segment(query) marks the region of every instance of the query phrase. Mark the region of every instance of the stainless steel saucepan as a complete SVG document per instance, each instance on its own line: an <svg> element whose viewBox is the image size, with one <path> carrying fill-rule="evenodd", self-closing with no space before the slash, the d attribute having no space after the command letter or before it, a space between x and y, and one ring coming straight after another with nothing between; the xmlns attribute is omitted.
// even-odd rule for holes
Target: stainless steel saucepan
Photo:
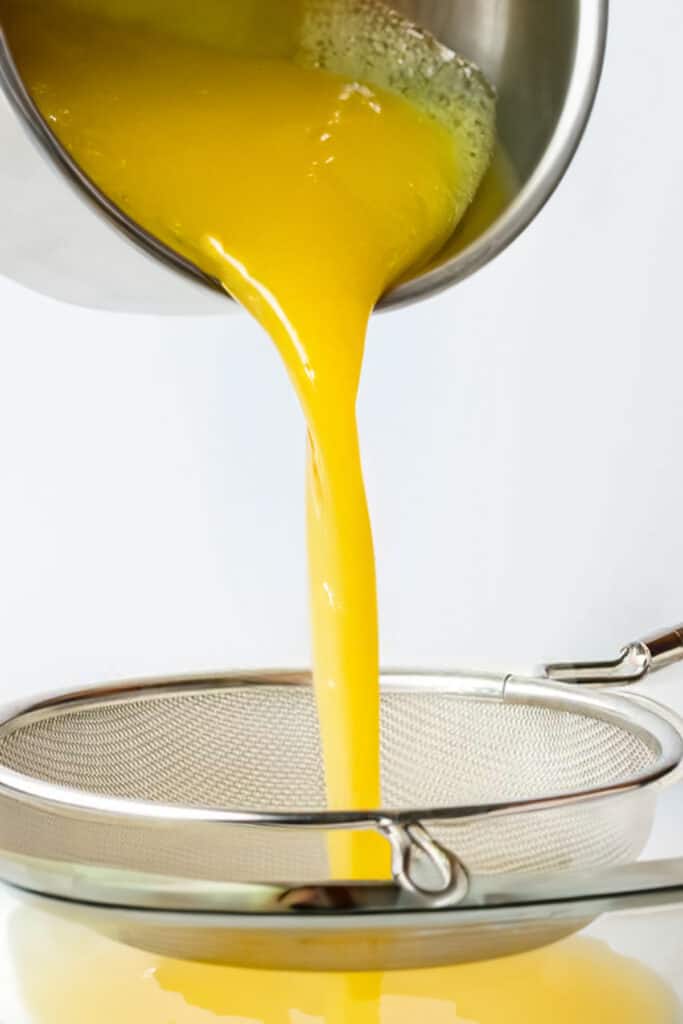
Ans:
<svg viewBox="0 0 683 1024"><path fill-rule="evenodd" d="M551 195L567 169L587 123L599 81L605 47L608 0L406 0L395 0L394 6L457 51L478 63L499 91L498 123L500 140L513 167L516 183L494 222L467 226L469 241L464 247L458 237L444 251L437 266L385 295L382 306L391 307L414 301L457 283L494 258L530 223ZM114 310L164 313L225 312L229 307L215 282L147 234L101 196L75 166L38 113L13 59L11 40L2 29L2 4L0 0L0 84L10 104L0 103L0 272L34 289L72 303ZM22 129L26 129L45 159L41 163Z"/></svg>

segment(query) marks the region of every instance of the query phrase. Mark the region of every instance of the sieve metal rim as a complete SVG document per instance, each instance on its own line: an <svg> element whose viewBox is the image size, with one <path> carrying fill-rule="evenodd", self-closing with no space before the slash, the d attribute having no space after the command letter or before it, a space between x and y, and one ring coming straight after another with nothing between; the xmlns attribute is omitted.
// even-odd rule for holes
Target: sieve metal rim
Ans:
<svg viewBox="0 0 683 1024"><path fill-rule="evenodd" d="M262 812L195 807L113 797L59 785L22 774L0 765L0 791L19 801L120 819L196 822L323 829L389 829L427 821L458 821L530 812L610 797L642 788L665 779L683 763L683 738L670 719L616 691L606 693L535 678L462 670L389 669L382 672L382 692L418 694L426 689L472 699L541 706L606 721L659 746L654 766L617 783L534 798L469 805L365 811ZM196 675L166 676L112 683L77 691L63 691L35 702L15 704L0 712L0 740L15 731L37 721L91 708L126 702L158 699L160 695L212 692L220 688L291 686L311 688L310 672L267 669Z"/></svg>

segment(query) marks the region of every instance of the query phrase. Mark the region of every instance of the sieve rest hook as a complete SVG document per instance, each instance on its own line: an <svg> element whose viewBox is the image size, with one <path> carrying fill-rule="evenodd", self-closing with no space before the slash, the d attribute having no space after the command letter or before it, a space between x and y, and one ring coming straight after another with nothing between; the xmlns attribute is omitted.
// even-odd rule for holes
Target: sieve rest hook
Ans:
<svg viewBox="0 0 683 1024"><path fill-rule="evenodd" d="M469 876L464 866L458 858L439 844L420 822L400 823L395 821L381 827L390 843L392 850L392 871L394 879L403 890L420 899L428 909L457 905L467 896L469 889Z"/></svg>
<svg viewBox="0 0 683 1024"><path fill-rule="evenodd" d="M281 891L275 895L277 910L304 912L320 911L351 912L394 909L420 909L427 910L452 908L462 903L469 893L470 881L466 868L456 856L438 843L420 822L407 822L384 817L375 821L375 827L391 844L393 882L332 883L296 887Z"/></svg>
<svg viewBox="0 0 683 1024"><path fill-rule="evenodd" d="M590 686L621 686L634 684L652 673L683 659L683 624L670 629L662 630L644 639L632 643L624 647L616 659L604 661L550 664L545 666L544 673L548 678L558 681Z"/></svg>

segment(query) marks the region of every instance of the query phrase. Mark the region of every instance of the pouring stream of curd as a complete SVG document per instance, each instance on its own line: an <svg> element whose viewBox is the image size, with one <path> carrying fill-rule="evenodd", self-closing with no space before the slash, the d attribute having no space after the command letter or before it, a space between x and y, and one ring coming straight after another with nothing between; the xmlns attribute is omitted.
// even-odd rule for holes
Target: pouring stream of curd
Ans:
<svg viewBox="0 0 683 1024"><path fill-rule="evenodd" d="M215 278L261 322L276 344L300 400L308 428L307 514L314 674L330 809L367 809L380 806L378 646L377 607L373 545L359 452L356 403L368 317L381 294L404 273L432 257L451 235L471 197L462 190L471 155L458 150L445 126L401 97L324 71L304 67L279 54L246 55L210 45L198 33L165 31L152 21L109 18L107 5L84 0L0 0L0 12L24 78L48 124L91 180L138 223ZM331 840L332 870L336 878L383 877L388 869L387 843L375 835L337 835ZM278 25L279 40L288 35L281 13Z"/></svg>

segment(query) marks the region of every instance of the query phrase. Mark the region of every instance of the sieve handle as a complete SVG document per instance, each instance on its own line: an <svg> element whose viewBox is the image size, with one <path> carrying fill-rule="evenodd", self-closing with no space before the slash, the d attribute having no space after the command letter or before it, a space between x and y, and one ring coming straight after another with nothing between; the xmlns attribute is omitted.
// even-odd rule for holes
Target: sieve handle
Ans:
<svg viewBox="0 0 683 1024"><path fill-rule="evenodd" d="M641 645L647 650L650 660L648 671L653 672L683 659L683 625L679 625L664 632L660 632L641 641Z"/></svg>
<svg viewBox="0 0 683 1024"><path fill-rule="evenodd" d="M557 663L546 665L544 671L547 677L557 681L592 686L622 686L636 683L651 673L667 667L683 659L683 624L671 628L659 631L641 640L631 643L623 648L614 660L568 663Z"/></svg>

